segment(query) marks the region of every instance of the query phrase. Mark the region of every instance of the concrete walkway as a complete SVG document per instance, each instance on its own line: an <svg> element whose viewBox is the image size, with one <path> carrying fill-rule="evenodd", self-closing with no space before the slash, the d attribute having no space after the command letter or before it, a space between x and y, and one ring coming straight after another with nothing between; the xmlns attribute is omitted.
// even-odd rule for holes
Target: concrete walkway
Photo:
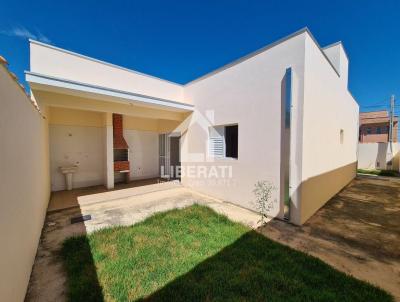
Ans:
<svg viewBox="0 0 400 302"><path fill-rule="evenodd" d="M26 301L66 301L66 279L61 258L59 252L63 241L71 236L90 233L99 229L119 225L131 225L145 219L155 213L172 209L186 207L196 203L208 206L217 212L228 216L231 220L242 223L253 228L258 228L259 215L253 212L228 203L222 202L216 199L201 195L176 183L168 183L164 184L154 184L141 187L119 190L81 196L76 196L76 192L70 194L71 198L77 198L73 201L65 201L57 205L53 205L47 215L30 281ZM71 224L71 218L81 215L91 215L91 219L82 223ZM73 205L63 208L64 204Z"/></svg>

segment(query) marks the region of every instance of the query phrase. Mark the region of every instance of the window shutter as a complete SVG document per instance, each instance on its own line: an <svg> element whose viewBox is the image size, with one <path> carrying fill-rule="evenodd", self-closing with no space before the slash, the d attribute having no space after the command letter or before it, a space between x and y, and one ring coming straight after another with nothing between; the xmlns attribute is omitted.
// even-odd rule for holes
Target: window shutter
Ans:
<svg viewBox="0 0 400 302"><path fill-rule="evenodd" d="M220 158L224 157L224 141L222 137L218 138L210 138L210 155L217 158Z"/></svg>
<svg viewBox="0 0 400 302"><path fill-rule="evenodd" d="M224 128L223 126L221 127L214 127L210 128L209 147L209 156L217 158L221 158L225 157L225 145L224 132Z"/></svg>

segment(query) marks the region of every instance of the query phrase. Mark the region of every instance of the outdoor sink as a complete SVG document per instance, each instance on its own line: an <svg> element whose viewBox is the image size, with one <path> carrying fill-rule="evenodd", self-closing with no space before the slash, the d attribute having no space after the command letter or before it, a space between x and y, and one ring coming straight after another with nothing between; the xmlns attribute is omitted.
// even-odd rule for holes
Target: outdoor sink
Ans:
<svg viewBox="0 0 400 302"><path fill-rule="evenodd" d="M59 168L61 172L61 173L65 175L65 179L67 188L67 190L72 190L72 175L77 172L78 168L77 164L72 166L68 166L62 167Z"/></svg>

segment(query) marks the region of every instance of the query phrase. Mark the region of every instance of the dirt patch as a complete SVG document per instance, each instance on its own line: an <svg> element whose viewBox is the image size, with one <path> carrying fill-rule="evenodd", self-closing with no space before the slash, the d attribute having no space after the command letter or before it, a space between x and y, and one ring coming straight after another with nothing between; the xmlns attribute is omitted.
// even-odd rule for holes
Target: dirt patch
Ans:
<svg viewBox="0 0 400 302"><path fill-rule="evenodd" d="M357 177L351 184L333 198L310 219L307 223L300 227L294 226L281 221L275 220L259 230L263 234L270 238L317 257L338 269L356 277L374 284L392 293L399 302L400 300L400 179L383 178Z"/></svg>

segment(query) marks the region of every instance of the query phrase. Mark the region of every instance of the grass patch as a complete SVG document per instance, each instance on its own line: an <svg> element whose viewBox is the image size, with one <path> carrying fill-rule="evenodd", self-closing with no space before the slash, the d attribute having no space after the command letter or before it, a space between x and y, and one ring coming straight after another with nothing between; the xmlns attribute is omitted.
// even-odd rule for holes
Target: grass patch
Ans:
<svg viewBox="0 0 400 302"><path fill-rule="evenodd" d="M357 173L368 174L372 175L385 176L394 177L398 177L400 176L399 172L390 170L385 170L367 169L357 169Z"/></svg>
<svg viewBox="0 0 400 302"><path fill-rule="evenodd" d="M65 240L62 251L68 278L68 296L70 301L133 301L138 300L161 301L360 301L392 301L392 297L384 291L367 283L358 280L336 270L317 259L270 240L240 224L235 223L203 206L196 205L180 210L174 210L157 214L134 226L105 229L86 236L75 237Z"/></svg>

